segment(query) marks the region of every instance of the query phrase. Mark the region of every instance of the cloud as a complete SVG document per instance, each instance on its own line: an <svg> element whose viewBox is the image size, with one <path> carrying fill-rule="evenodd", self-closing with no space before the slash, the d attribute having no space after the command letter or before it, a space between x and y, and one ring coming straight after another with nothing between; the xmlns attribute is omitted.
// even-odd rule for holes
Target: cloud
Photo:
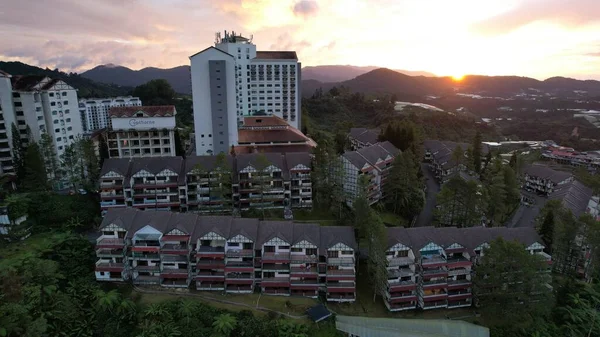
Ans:
<svg viewBox="0 0 600 337"><path fill-rule="evenodd" d="M295 4L293 8L293 12L295 15L307 17L313 15L317 13L319 8L317 2L312 0L301 0Z"/></svg>
<svg viewBox="0 0 600 337"><path fill-rule="evenodd" d="M507 11L493 17L477 23L472 26L472 29L477 32L489 35L495 35L508 33L528 24L538 21L544 20L569 26L577 26L586 24L600 20L600 1L596 0L578 0L574 1L558 0L522 0L520 4Z"/></svg>

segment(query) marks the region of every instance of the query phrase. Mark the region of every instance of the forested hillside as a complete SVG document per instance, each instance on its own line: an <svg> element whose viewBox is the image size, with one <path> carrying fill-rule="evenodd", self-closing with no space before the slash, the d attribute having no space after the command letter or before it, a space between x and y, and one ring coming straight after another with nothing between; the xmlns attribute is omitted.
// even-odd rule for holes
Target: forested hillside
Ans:
<svg viewBox="0 0 600 337"><path fill-rule="evenodd" d="M110 97L126 95L130 93L133 88L129 87L120 86L112 84L100 83L83 77L75 73L65 73L57 69L53 70L48 69L44 69L19 62L6 62L0 61L0 70L4 71L14 76L17 75L42 75L63 80L64 81L78 90L78 98L103 97Z"/></svg>

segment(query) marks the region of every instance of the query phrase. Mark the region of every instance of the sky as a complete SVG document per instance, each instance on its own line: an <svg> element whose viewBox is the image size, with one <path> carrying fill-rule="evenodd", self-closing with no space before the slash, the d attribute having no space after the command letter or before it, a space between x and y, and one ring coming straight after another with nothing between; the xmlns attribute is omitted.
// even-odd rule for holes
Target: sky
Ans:
<svg viewBox="0 0 600 337"><path fill-rule="evenodd" d="M459 76L467 74L531 76L540 79L556 76L565 76L583 79L600 79L600 0L298 0L11 0L0 1L0 60L15 60L38 66L81 72L102 64L111 63L137 69L148 67L166 68L189 64L189 56L214 44L215 32L227 30L252 37L259 50L295 50L304 66L339 64L343 65L376 66L398 69L428 71L441 76Z"/></svg>

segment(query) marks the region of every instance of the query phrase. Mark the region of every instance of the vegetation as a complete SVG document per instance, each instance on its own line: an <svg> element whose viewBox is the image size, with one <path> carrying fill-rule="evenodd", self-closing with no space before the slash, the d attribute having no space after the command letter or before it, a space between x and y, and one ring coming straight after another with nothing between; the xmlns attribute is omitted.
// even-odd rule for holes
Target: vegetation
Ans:
<svg viewBox="0 0 600 337"><path fill-rule="evenodd" d="M389 173L384 191L385 195L385 205L387 209L395 214L400 215L409 221L419 214L423 208L425 201L425 195L421 187L422 183L420 182L419 175L420 171L419 166L415 165L413 152L409 150L400 154L395 158Z"/></svg>
<svg viewBox="0 0 600 337"><path fill-rule="evenodd" d="M466 181L459 176L454 176L444 185L440 192L436 197L437 208L435 212L440 224L449 226L466 227L481 225L487 205L483 196L484 190L476 181Z"/></svg>

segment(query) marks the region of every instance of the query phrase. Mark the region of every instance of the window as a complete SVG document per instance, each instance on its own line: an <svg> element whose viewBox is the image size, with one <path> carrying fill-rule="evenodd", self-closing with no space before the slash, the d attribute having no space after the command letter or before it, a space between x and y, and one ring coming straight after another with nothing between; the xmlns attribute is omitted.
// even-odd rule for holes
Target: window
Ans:
<svg viewBox="0 0 600 337"><path fill-rule="evenodd" d="M59 150L63 150L63 146L58 146L58 150L61 151Z"/></svg>
<svg viewBox="0 0 600 337"><path fill-rule="evenodd" d="M58 124L59 122L59 120L55 119L54 121L53 119L53 124Z"/></svg>
<svg viewBox="0 0 600 337"><path fill-rule="evenodd" d="M67 96L67 92L62 92L62 96Z"/></svg>
<svg viewBox="0 0 600 337"><path fill-rule="evenodd" d="M14 102L15 107L22 107L22 103L20 102Z"/></svg>
<svg viewBox="0 0 600 337"><path fill-rule="evenodd" d="M69 126L67 129L69 131L73 130L71 129L73 128Z"/></svg>
<svg viewBox="0 0 600 337"><path fill-rule="evenodd" d="M18 116L24 116L24 115L23 111L17 111L16 114Z"/></svg>
<svg viewBox="0 0 600 337"><path fill-rule="evenodd" d="M60 128L59 130L58 128L54 130L56 132L54 133L59 133L60 132Z"/></svg>
<svg viewBox="0 0 600 337"><path fill-rule="evenodd" d="M302 252L302 248L291 248L291 252Z"/></svg>
<svg viewBox="0 0 600 337"><path fill-rule="evenodd" d="M61 137L57 137L56 139L57 141L61 141L63 139Z"/></svg>
<svg viewBox="0 0 600 337"><path fill-rule="evenodd" d="M70 110L69 109L65 109L64 113L65 111L65 114L69 114L70 112Z"/></svg>
<svg viewBox="0 0 600 337"><path fill-rule="evenodd" d="M63 103L64 105L68 105L68 101L64 101Z"/></svg>
<svg viewBox="0 0 600 337"><path fill-rule="evenodd" d="M69 139L73 140L71 139L74 139L74 137L75 136L71 135L70 134Z"/></svg>
<svg viewBox="0 0 600 337"><path fill-rule="evenodd" d="M51 97L54 97L54 93L49 93L50 98Z"/></svg>
<svg viewBox="0 0 600 337"><path fill-rule="evenodd" d="M15 92L12 94L13 98L19 98L20 96L20 94Z"/></svg>
<svg viewBox="0 0 600 337"><path fill-rule="evenodd" d="M21 120L19 120L18 123L18 125L25 125L26 124L25 121Z"/></svg>
<svg viewBox="0 0 600 337"><path fill-rule="evenodd" d="M212 136L212 134L209 134L208 137L211 138Z"/></svg>
<svg viewBox="0 0 600 337"><path fill-rule="evenodd" d="M54 106L56 105L56 102L50 102L52 103L49 105Z"/></svg>
<svg viewBox="0 0 600 337"><path fill-rule="evenodd" d="M66 120L67 123L71 122L71 120L72 119L68 118Z"/></svg>

